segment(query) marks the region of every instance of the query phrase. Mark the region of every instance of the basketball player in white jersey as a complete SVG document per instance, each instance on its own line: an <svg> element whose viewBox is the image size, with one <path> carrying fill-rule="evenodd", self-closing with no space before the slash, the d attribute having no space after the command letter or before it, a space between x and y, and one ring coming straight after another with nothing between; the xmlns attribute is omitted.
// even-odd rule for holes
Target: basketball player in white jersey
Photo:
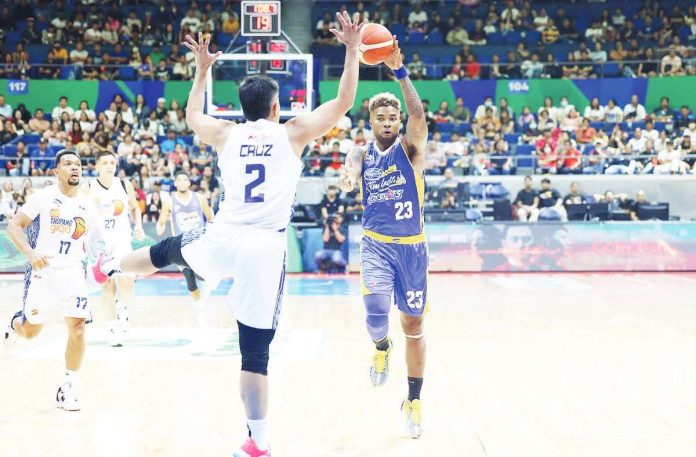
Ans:
<svg viewBox="0 0 696 457"><path fill-rule="evenodd" d="M144 238L141 213L132 184L128 181L116 178L117 159L113 153L105 151L97 156L96 167L98 178L89 182L81 189L95 203L101 218L101 225L107 247L114 256L121 257L132 251L132 238L129 214L133 222L135 239L140 240ZM119 274L102 285L102 306L109 321L109 337L111 346L118 347L123 346L123 339L128 327L127 311L134 294L135 276L126 274Z"/></svg>
<svg viewBox="0 0 696 457"><path fill-rule="evenodd" d="M203 228L206 223L213 220L213 213L206 198L200 194L190 192L191 181L188 175L182 171L175 173L174 184L176 191L170 194L170 198L164 199L156 227L157 235L163 235L167 222L171 217L171 230L173 237L185 232ZM180 267L186 280L188 290L196 302L201 301L201 291L198 285L195 273L189 267Z"/></svg>
<svg viewBox="0 0 696 457"><path fill-rule="evenodd" d="M57 312L64 318L68 332L68 340L65 355L65 378L56 395L58 406L69 411L75 411L80 409L77 393L77 374L82 363L85 349L84 329L85 319L89 316L88 289L83 263L88 245L87 237L100 239L103 244L97 211L90 199L78 191L82 169L80 157L72 150L61 150L56 157L57 183L41 189L32 194L8 225L7 232L12 242L28 260L25 276L25 285L21 310L14 314L4 334L4 339L9 342L19 337L30 339L38 335L50 314Z"/></svg>
<svg viewBox="0 0 696 457"><path fill-rule="evenodd" d="M211 55L208 50L210 36L199 35L198 41L187 35L184 45L195 54L196 72L187 106L187 122L202 141L213 146L218 153L218 161L225 192L214 221L203 228L164 240L156 245L138 250L121 259L107 258L95 265L95 276L104 279L113 273L123 271L138 274L151 274L171 263L189 267L213 286L224 276L232 276L235 281L226 300L238 322L240 351L242 355L241 396L246 409L249 438L233 455L237 457L253 457L270 456L270 442L267 429L268 389L267 369L270 344L275 334L284 294L286 244L285 230L290 221L296 188L302 169L301 154L310 141L329 132L353 105L357 90L359 66L358 49L363 24L354 23L347 13L336 13L342 30L332 29L333 34L347 47L344 68L336 98L323 104L310 113L304 113L280 125L279 87L275 81L264 75L250 76L239 86L239 97L247 122L242 125L203 114L206 74L221 52Z"/></svg>

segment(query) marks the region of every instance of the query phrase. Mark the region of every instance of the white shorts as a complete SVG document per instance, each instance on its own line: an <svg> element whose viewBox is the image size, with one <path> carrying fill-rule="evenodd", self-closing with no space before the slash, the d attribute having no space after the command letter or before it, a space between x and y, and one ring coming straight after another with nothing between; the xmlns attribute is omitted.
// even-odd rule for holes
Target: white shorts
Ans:
<svg viewBox="0 0 696 457"><path fill-rule="evenodd" d="M88 302L88 289L85 271L80 268L54 269L48 267L35 272L29 269L25 275L25 285L23 301L23 314L29 323L35 325L45 323L49 315L57 310L62 317L81 318L88 318L90 314Z"/></svg>
<svg viewBox="0 0 696 457"><path fill-rule="evenodd" d="M234 280L225 302L238 321L248 326L263 329L276 329L284 297L286 238L285 233L248 226L238 226L212 222L201 229L183 233L181 254L193 271L215 288L221 279L231 276Z"/></svg>

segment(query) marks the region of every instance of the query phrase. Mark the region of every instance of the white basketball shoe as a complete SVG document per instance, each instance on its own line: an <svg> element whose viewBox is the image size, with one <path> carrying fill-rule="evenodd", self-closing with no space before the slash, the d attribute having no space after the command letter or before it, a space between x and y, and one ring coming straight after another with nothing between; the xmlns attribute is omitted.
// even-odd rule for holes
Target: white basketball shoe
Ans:
<svg viewBox="0 0 696 457"><path fill-rule="evenodd" d="M77 397L74 389L71 383L66 382L58 388L56 396L57 406L58 408L62 408L66 411L80 411L80 403Z"/></svg>

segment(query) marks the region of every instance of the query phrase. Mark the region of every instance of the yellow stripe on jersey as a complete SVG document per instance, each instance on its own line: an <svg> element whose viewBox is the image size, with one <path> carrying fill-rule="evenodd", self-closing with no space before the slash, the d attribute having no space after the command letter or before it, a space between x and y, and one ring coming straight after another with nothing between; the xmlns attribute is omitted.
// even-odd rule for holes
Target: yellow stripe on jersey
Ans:
<svg viewBox="0 0 696 457"><path fill-rule="evenodd" d="M386 243L399 244L417 244L426 241L425 233L423 233L416 235L399 237L384 235L374 232L370 230L364 230L364 234L369 237L377 241Z"/></svg>

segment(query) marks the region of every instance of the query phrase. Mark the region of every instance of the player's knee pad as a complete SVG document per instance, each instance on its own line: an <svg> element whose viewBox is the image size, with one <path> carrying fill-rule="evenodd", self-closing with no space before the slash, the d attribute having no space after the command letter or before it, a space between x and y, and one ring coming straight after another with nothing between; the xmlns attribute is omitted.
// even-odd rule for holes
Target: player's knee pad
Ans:
<svg viewBox="0 0 696 457"><path fill-rule="evenodd" d="M197 282L196 280L197 278L194 272L189 268L185 268L181 271L186 280L187 288L189 292L195 292L198 288Z"/></svg>
<svg viewBox="0 0 696 457"><path fill-rule="evenodd" d="M242 356L242 371L246 371L263 375L267 375L268 371L269 353L269 348L275 334L275 329L261 329L247 326L238 321L240 351Z"/></svg>
<svg viewBox="0 0 696 457"><path fill-rule="evenodd" d="M391 297L387 295L370 294L363 297L364 304L367 313L366 324L368 332L373 341L378 341L383 339L387 336L389 323L388 317L391 305Z"/></svg>
<svg viewBox="0 0 696 457"><path fill-rule="evenodd" d="M150 258L153 265L158 268L162 268L172 264L176 264L184 267L188 267L181 253L181 242L182 236L180 235L173 237L169 237L150 247Z"/></svg>

